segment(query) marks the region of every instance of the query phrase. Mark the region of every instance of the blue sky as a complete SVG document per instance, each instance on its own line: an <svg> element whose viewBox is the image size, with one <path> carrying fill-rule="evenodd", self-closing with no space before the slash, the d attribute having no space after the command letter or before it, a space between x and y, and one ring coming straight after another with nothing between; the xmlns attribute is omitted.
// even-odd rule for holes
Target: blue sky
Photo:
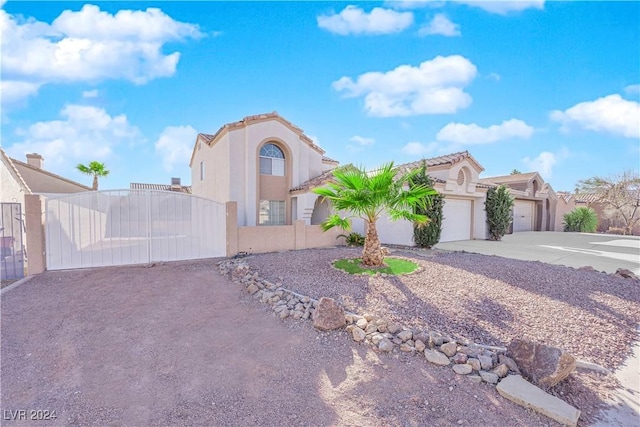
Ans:
<svg viewBox="0 0 640 427"><path fill-rule="evenodd" d="M460 1L332 2L5 2L0 13L2 33L2 147L13 157L23 160L26 152L38 152L45 157L45 168L89 185L91 180L73 169L76 164L97 160L105 163L112 174L101 182L101 189L128 188L130 182L168 183L173 175L190 184L189 160L197 132L213 133L222 125L254 114L275 111L303 129L336 161L374 167L390 159L402 163L467 149L486 169L481 177L536 170L557 190L573 190L576 181L596 175L608 175L640 165L640 2Z"/></svg>

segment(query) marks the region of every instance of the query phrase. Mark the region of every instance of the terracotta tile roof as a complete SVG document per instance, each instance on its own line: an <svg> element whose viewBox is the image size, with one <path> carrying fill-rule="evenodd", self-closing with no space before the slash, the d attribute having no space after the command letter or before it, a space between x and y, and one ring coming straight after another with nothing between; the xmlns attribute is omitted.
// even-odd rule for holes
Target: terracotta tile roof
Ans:
<svg viewBox="0 0 640 427"><path fill-rule="evenodd" d="M598 202L600 198L600 194L594 193L583 193L581 194L577 194L576 193L575 198L577 202L587 203L591 203Z"/></svg>
<svg viewBox="0 0 640 427"><path fill-rule="evenodd" d="M215 137L215 135L206 134L202 133L198 133L198 138L202 138L205 142L205 143L209 145L213 140Z"/></svg>
<svg viewBox="0 0 640 427"><path fill-rule="evenodd" d="M317 176L308 180L301 184L291 189L290 188L290 192L303 191L307 191L333 181L333 170L328 170Z"/></svg>
<svg viewBox="0 0 640 427"><path fill-rule="evenodd" d="M478 165L480 169L483 169L467 151L463 151L450 154L429 158L423 159L416 161L399 165L397 167L400 173L405 173L411 170L421 167L424 161L426 164L427 168L443 165L453 165L465 159L470 159Z"/></svg>
<svg viewBox="0 0 640 427"><path fill-rule="evenodd" d="M135 190L142 190L165 191L171 191L171 185L167 184L158 184L136 183L130 183L130 189ZM192 186L181 186L180 192L187 194L192 194Z"/></svg>
<svg viewBox="0 0 640 427"><path fill-rule="evenodd" d="M302 129L284 118L274 111L274 112L248 116L239 121L227 123L220 127L213 135L201 133L197 136L203 138L205 142L209 145L221 135L225 132L241 128L253 123L263 121L275 119L281 122L297 134L304 141L310 146L322 154L324 154L324 150L318 146L304 133Z"/></svg>
<svg viewBox="0 0 640 427"><path fill-rule="evenodd" d="M322 162L327 163L333 163L337 164L339 163L338 161L325 156L322 156Z"/></svg>
<svg viewBox="0 0 640 427"><path fill-rule="evenodd" d="M571 198L575 197L575 195L571 193L564 191L559 191L555 193L566 201L567 203L571 201Z"/></svg>
<svg viewBox="0 0 640 427"><path fill-rule="evenodd" d="M518 182L528 182L531 178L537 174L537 172L528 172L530 173L525 173L508 175L491 177L483 178L478 181L487 184L506 184Z"/></svg>

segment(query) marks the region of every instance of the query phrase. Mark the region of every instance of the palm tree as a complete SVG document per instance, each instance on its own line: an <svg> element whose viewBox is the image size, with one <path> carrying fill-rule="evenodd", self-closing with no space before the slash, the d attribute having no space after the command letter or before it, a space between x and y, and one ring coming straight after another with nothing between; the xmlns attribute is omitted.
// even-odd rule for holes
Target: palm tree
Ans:
<svg viewBox="0 0 640 427"><path fill-rule="evenodd" d="M104 164L96 161L91 161L88 165L78 164L76 167L77 170L87 175L93 176L93 190L96 191L98 190L98 177L106 177L111 172L106 169Z"/></svg>
<svg viewBox="0 0 640 427"><path fill-rule="evenodd" d="M414 213L414 208L418 206L426 206L430 198L438 193L435 190L424 185L410 185L414 177L420 172L420 168L398 176L398 172L392 162L384 165L380 169L368 174L364 169L355 167L350 165L336 169L333 174L335 180L324 187L312 190L331 202L333 208L339 212L349 212L350 216L342 217L336 213L330 216L321 224L324 232L336 226L347 230L351 229L351 218L360 218L366 221L367 229L362 258L362 263L366 266L375 267L384 266L384 256L378 236L376 226L376 222L386 210L392 220L404 219L419 224L428 224L429 218L425 215Z"/></svg>

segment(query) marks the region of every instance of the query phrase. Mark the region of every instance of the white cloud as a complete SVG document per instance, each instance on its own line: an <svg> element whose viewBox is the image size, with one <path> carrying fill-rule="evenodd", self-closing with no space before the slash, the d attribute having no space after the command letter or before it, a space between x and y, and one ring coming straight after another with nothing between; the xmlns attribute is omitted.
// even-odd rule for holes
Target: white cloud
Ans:
<svg viewBox="0 0 640 427"><path fill-rule="evenodd" d="M640 94L640 84L635 84L627 86L624 89L626 94Z"/></svg>
<svg viewBox="0 0 640 427"><path fill-rule="evenodd" d="M562 131L568 131L574 126L581 128L598 132L603 132L630 138L640 138L640 103L623 99L619 94L614 94L592 101L582 102L564 111L552 111L550 115L551 119L562 124Z"/></svg>
<svg viewBox="0 0 640 427"><path fill-rule="evenodd" d="M193 145L197 135L197 131L192 126L167 126L161 133L155 144L156 153L162 156L164 169L168 172L173 171L175 165L184 166L188 165L192 153Z"/></svg>
<svg viewBox="0 0 640 427"><path fill-rule="evenodd" d="M425 145L419 142L410 142L401 148L401 152L406 155L420 157L422 157L435 151L437 147L437 143L433 142Z"/></svg>
<svg viewBox="0 0 640 427"><path fill-rule="evenodd" d="M469 106L472 101L471 96L462 89L476 77L477 67L464 57L456 55L446 57L439 56L429 61L425 61L418 66L402 65L388 72L369 72L359 75L355 81L349 77L343 77L331 84L334 89L343 93L345 97L355 97L364 96L365 109L369 115L383 117L454 113Z"/></svg>
<svg viewBox="0 0 640 427"><path fill-rule="evenodd" d="M354 136L349 139L355 144L348 144L346 147L349 152L354 153L363 151L367 147L373 145L376 141L372 138L368 138L357 135Z"/></svg>
<svg viewBox="0 0 640 427"><path fill-rule="evenodd" d="M83 81L98 81L106 79L124 79L142 85L153 78L173 76L180 56L179 52L163 54L164 43L202 37L197 25L176 21L156 8L149 8L144 11L121 10L114 15L102 11L95 5L84 5L80 11L65 10L50 24L29 18L16 17L0 9L1 52L3 79L39 86L48 83L59 83Z"/></svg>
<svg viewBox="0 0 640 427"><path fill-rule="evenodd" d="M23 81L7 80L2 80L0 83L0 90L1 100L3 107L23 101L29 97L37 94L40 84Z"/></svg>
<svg viewBox="0 0 640 427"><path fill-rule="evenodd" d="M441 0L388 0L383 3L387 6L397 9L415 9L427 7L441 7L445 5L445 1Z"/></svg>
<svg viewBox="0 0 640 427"><path fill-rule="evenodd" d="M486 77L489 79L495 81L500 81L501 79L501 75L497 73L493 72L492 72Z"/></svg>
<svg viewBox="0 0 640 427"><path fill-rule="evenodd" d="M375 143L375 140L372 138L368 138L357 135L354 136L349 139L361 146L367 146L371 145Z"/></svg>
<svg viewBox="0 0 640 427"><path fill-rule="evenodd" d="M559 152L555 153L547 151L543 151L536 157L532 159L528 157L523 158L522 161L530 171L536 171L546 180L551 179L553 174L553 167L566 158L569 157L569 151L563 147Z"/></svg>
<svg viewBox="0 0 640 427"><path fill-rule="evenodd" d="M498 1L494 0L485 1L475 0L455 0L456 2L468 5L469 6L480 8L488 12L503 15L513 12L519 12L530 8L537 9L543 9L544 7L545 0L515 0L511 1L505 0Z"/></svg>
<svg viewBox="0 0 640 427"><path fill-rule="evenodd" d="M470 145L485 144L507 139L514 138L529 139L533 133L534 129L521 120L515 119L510 119L499 125L492 125L486 128L474 124L450 123L439 131L436 138L440 141L446 141L466 145Z"/></svg>
<svg viewBox="0 0 640 427"><path fill-rule="evenodd" d="M62 120L42 121L34 124L25 129L20 129L16 132L19 137L20 141L8 147L7 151L14 157L22 159L26 153L37 152L44 157L48 170L66 175L76 163L89 161L106 159L111 155L114 147L122 143L133 143L141 140L140 132L136 127L131 125L125 115L111 116L103 109L90 106L66 105L60 113Z"/></svg>
<svg viewBox="0 0 640 427"><path fill-rule="evenodd" d="M413 23L413 14L410 12L399 12L378 7L372 9L370 13L367 13L362 9L356 6L348 6L338 14L325 15L321 15L317 17L318 26L330 32L342 35L357 34L388 34L401 32Z"/></svg>
<svg viewBox="0 0 640 427"><path fill-rule="evenodd" d="M95 90L85 91L82 92L82 97L85 98L96 98L98 95L98 91L96 88Z"/></svg>
<svg viewBox="0 0 640 427"><path fill-rule="evenodd" d="M459 25L454 23L448 19L446 15L440 13L435 15L433 19L426 25L422 26L418 32L419 36L434 35L441 35L451 37L456 36L460 36L461 34L459 29Z"/></svg>
<svg viewBox="0 0 640 427"><path fill-rule="evenodd" d="M452 0L452 3L459 3L474 7L480 8L488 12L498 14L505 15L514 12L519 12L530 8L537 9L544 9L545 0L457 0ZM384 3L396 9L413 9L425 7L442 7L445 3L444 1L432 0L406 0L399 1L391 0Z"/></svg>

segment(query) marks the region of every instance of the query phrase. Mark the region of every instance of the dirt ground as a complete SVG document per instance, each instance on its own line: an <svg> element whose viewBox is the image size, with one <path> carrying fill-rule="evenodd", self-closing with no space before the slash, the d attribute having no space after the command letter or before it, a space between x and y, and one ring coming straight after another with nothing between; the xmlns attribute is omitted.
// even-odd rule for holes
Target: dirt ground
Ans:
<svg viewBox="0 0 640 427"><path fill-rule="evenodd" d="M194 426L226 425L305 426L341 425L358 426L531 426L555 424L500 397L492 386L474 384L466 378L456 376L449 368L439 368L411 355L378 355L368 347L353 343L344 332L321 333L313 329L310 322L276 319L266 307L243 293L241 286L218 275L213 260L155 265L44 273L1 296L1 425ZM31 415L42 417L47 413L30 411L55 411L56 419L31 421ZM24 410L27 420L11 421L22 416Z"/></svg>

